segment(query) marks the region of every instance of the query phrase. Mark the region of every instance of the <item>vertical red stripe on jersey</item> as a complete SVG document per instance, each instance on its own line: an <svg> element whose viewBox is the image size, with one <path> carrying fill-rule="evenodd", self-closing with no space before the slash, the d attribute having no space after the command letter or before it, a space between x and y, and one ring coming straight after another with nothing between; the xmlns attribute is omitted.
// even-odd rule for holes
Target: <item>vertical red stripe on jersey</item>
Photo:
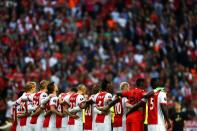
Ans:
<svg viewBox="0 0 197 131"><path fill-rule="evenodd" d="M39 92L35 94L33 98L33 102L34 106L38 106L41 104L39 102L40 96L42 93L43 92ZM31 124L36 124L37 123L38 115L34 116L33 115L30 121Z"/></svg>
<svg viewBox="0 0 197 131"><path fill-rule="evenodd" d="M159 92L158 92L153 95L155 96L150 97L148 101L148 124L158 124L158 98Z"/></svg>
<svg viewBox="0 0 197 131"><path fill-rule="evenodd" d="M56 116L56 128L61 128L62 126L62 117L57 115Z"/></svg>
<svg viewBox="0 0 197 131"><path fill-rule="evenodd" d="M114 111L115 113L113 126L116 127L122 127L122 123L123 119L122 121L123 117L123 108L122 103L122 99L121 97L120 102L116 103L114 107Z"/></svg>
<svg viewBox="0 0 197 131"><path fill-rule="evenodd" d="M62 126L62 116L56 115L56 128L61 128ZM59 98L57 102L57 107L56 107L59 112L63 113L63 107L59 102ZM62 96L61 95L61 97L62 97Z"/></svg>
<svg viewBox="0 0 197 131"><path fill-rule="evenodd" d="M47 117L46 115L43 123L43 127L47 128L49 125L49 123L51 115L47 115Z"/></svg>
<svg viewBox="0 0 197 131"><path fill-rule="evenodd" d="M92 116L93 118L92 113L92 105L88 105L90 106L87 108L86 107L85 113L85 117L84 130L92 130Z"/></svg>
<svg viewBox="0 0 197 131"><path fill-rule="evenodd" d="M21 117L20 120L20 126L25 126L26 125L27 117L28 116L23 116L25 117ZM24 106L25 114L29 113L28 112L28 108L26 100L24 103Z"/></svg>
<svg viewBox="0 0 197 131"><path fill-rule="evenodd" d="M100 107L104 106L104 100L106 93L107 92L103 92L99 93L99 94L96 99L96 104L99 108ZM97 114L96 119L96 123L104 123L105 115L103 114Z"/></svg>
<svg viewBox="0 0 197 131"><path fill-rule="evenodd" d="M70 97L70 104L71 108L70 106L71 109L75 107L76 107L76 99L78 95L77 93L73 93ZM68 125L74 125L75 123L75 119L71 117L69 117L68 120ZM75 114L76 114L76 113L75 112Z"/></svg>
<svg viewBox="0 0 197 131"><path fill-rule="evenodd" d="M43 122L43 127L47 128L49 125L49 123L51 115L46 115ZM49 111L50 109L49 103L48 101L45 107L45 112Z"/></svg>

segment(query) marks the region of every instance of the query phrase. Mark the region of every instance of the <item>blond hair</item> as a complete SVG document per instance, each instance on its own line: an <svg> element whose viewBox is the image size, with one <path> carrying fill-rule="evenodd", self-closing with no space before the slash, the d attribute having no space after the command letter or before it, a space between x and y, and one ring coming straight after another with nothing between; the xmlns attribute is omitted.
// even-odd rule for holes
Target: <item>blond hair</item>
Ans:
<svg viewBox="0 0 197 131"><path fill-rule="evenodd" d="M121 82L120 85L120 90L123 90L126 85L129 87L129 83L127 82Z"/></svg>
<svg viewBox="0 0 197 131"><path fill-rule="evenodd" d="M31 82L27 82L24 89L26 92L29 91L31 91L35 86L36 88L36 82L30 81Z"/></svg>

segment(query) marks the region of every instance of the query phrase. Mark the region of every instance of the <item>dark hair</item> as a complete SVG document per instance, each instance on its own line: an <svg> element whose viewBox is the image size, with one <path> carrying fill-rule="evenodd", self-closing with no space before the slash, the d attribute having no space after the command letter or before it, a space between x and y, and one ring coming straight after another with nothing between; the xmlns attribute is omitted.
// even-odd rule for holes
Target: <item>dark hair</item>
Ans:
<svg viewBox="0 0 197 131"><path fill-rule="evenodd" d="M50 82L46 80L42 80L39 84L39 89L41 90L46 89L49 83Z"/></svg>
<svg viewBox="0 0 197 131"><path fill-rule="evenodd" d="M109 85L110 83L111 82L106 79L104 79L101 84L101 89L104 91L106 91L108 87L108 83Z"/></svg>
<svg viewBox="0 0 197 131"><path fill-rule="evenodd" d="M146 79L140 78L136 80L136 86L139 87L143 87L144 85L145 80Z"/></svg>
<svg viewBox="0 0 197 131"><path fill-rule="evenodd" d="M158 85L159 87L159 78L152 78L151 81L151 86L154 90Z"/></svg>
<svg viewBox="0 0 197 131"><path fill-rule="evenodd" d="M47 94L51 94L55 89L55 84L56 83L52 82L48 84L47 87Z"/></svg>
<svg viewBox="0 0 197 131"><path fill-rule="evenodd" d="M74 87L72 89L71 87L71 92L73 92L77 93L78 89Z"/></svg>
<svg viewBox="0 0 197 131"><path fill-rule="evenodd" d="M92 94L95 94L99 92L100 91L100 87L96 84L94 86L93 84L92 90Z"/></svg>

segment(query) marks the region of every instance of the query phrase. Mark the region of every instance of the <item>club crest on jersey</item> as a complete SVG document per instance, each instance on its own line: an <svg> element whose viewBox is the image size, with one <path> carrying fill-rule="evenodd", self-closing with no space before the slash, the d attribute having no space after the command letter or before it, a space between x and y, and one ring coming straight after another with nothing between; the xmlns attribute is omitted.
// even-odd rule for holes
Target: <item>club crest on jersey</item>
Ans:
<svg viewBox="0 0 197 131"><path fill-rule="evenodd" d="M82 99L84 98L80 98L80 101L84 100Z"/></svg>

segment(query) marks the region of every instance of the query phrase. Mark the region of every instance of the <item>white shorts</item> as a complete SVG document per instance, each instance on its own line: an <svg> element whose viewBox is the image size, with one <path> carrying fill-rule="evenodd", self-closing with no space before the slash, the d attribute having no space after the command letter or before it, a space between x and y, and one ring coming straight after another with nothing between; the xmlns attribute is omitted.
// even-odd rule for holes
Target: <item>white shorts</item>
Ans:
<svg viewBox="0 0 197 131"><path fill-rule="evenodd" d="M68 128L69 127L64 127L60 128L56 128L56 131L69 131Z"/></svg>
<svg viewBox="0 0 197 131"><path fill-rule="evenodd" d="M166 131L166 129L165 125L148 125L148 131Z"/></svg>
<svg viewBox="0 0 197 131"><path fill-rule="evenodd" d="M42 128L42 131L56 131L57 128L53 127L50 127L46 128Z"/></svg>
<svg viewBox="0 0 197 131"><path fill-rule="evenodd" d="M123 130L123 127L113 127L113 131L125 131L127 130Z"/></svg>
<svg viewBox="0 0 197 131"><path fill-rule="evenodd" d="M83 131L83 125L68 125L68 126L67 130L70 131Z"/></svg>
<svg viewBox="0 0 197 131"><path fill-rule="evenodd" d="M17 131L21 131L21 126L18 124L17 123L16 130Z"/></svg>
<svg viewBox="0 0 197 131"><path fill-rule="evenodd" d="M31 129L31 126L22 126L20 127L21 131L31 131L32 127Z"/></svg>
<svg viewBox="0 0 197 131"><path fill-rule="evenodd" d="M37 123L35 124L31 124L32 127L32 131L41 131L43 127L43 123L44 117L43 116L39 116L37 120Z"/></svg>
<svg viewBox="0 0 197 131"><path fill-rule="evenodd" d="M111 131L111 123L95 123L95 128L94 126L93 131Z"/></svg>

